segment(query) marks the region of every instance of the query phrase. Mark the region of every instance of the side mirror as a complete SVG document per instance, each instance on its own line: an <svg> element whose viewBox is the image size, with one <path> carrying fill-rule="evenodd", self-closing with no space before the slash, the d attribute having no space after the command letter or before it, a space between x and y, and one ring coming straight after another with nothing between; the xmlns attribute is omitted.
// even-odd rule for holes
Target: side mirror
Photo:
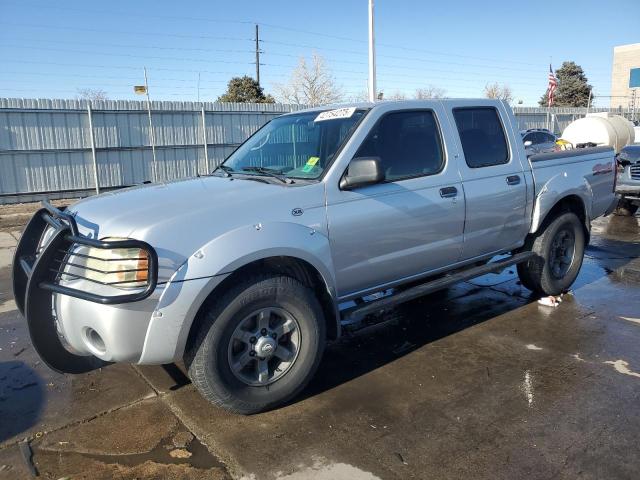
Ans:
<svg viewBox="0 0 640 480"><path fill-rule="evenodd" d="M529 147L533 145L533 142L529 140L528 140L524 142L524 148Z"/></svg>
<svg viewBox="0 0 640 480"><path fill-rule="evenodd" d="M340 188L344 190L349 190L357 187L374 184L383 181L385 176L381 168L379 157L360 157L352 159L346 173L342 178L340 182Z"/></svg>

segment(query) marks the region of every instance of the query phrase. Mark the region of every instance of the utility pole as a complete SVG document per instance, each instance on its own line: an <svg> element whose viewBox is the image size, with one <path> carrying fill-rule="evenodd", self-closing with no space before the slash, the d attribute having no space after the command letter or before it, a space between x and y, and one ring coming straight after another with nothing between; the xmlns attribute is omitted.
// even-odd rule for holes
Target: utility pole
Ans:
<svg viewBox="0 0 640 480"><path fill-rule="evenodd" d="M260 56L259 33L259 26L257 23L255 26L255 48L256 62L255 60L256 68L256 80L258 84L259 87L260 85Z"/></svg>
<svg viewBox="0 0 640 480"><path fill-rule="evenodd" d="M198 71L197 89L197 102L200 102L200 87L201 73L199 72Z"/></svg>
<svg viewBox="0 0 640 480"><path fill-rule="evenodd" d="M369 10L368 15L369 23L368 27L369 35L369 68L368 91L369 101L375 102L377 97L376 80L375 48L374 25L374 0L369 0Z"/></svg>

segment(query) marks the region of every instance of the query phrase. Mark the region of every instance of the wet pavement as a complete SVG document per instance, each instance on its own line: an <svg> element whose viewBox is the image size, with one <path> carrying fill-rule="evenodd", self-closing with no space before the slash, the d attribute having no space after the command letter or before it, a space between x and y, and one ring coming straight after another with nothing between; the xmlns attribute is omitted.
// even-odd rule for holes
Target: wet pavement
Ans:
<svg viewBox="0 0 640 480"><path fill-rule="evenodd" d="M27 437L37 472L44 478L240 478L332 479L469 478L480 479L545 478L637 478L640 464L637 448L640 436L640 243L640 218L613 217L597 221L581 273L573 289L557 308L542 306L518 283L513 269L463 283L397 309L388 321L329 345L318 373L306 391L286 407L244 418L207 405L177 366L153 367L112 366L81 376L57 375L41 364L29 344L28 335L11 299L8 262L12 240L0 231L0 478L31 478L18 442Z"/></svg>

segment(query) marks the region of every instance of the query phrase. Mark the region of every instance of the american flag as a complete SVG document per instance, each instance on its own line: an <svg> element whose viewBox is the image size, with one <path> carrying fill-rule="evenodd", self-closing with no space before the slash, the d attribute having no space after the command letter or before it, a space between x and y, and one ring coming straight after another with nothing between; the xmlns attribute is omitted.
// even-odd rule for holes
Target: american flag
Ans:
<svg viewBox="0 0 640 480"><path fill-rule="evenodd" d="M549 69L548 82L549 82L548 87L548 106L551 107L553 103L554 97L554 93L557 87L557 80L554 74L550 63Z"/></svg>

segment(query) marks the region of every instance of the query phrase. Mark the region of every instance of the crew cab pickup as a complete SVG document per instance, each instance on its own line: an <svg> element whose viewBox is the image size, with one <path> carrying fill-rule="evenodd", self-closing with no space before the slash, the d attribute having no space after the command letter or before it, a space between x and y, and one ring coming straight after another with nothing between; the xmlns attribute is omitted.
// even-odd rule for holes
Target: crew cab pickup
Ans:
<svg viewBox="0 0 640 480"><path fill-rule="evenodd" d="M84 199L63 211L46 203L27 225L17 248L13 276L16 303L27 320L33 344L46 364L57 371L79 373L113 362L163 364L183 360L194 384L205 398L234 412L251 413L271 408L294 397L312 377L320 361L326 341L371 322L396 305L460 281L515 265L523 285L541 295L565 292L579 273L593 218L608 214L615 206L613 149L600 147L540 154L527 157L515 117L507 104L496 100L448 100L365 103L305 110L277 117L256 132L208 176L135 187Z"/></svg>

